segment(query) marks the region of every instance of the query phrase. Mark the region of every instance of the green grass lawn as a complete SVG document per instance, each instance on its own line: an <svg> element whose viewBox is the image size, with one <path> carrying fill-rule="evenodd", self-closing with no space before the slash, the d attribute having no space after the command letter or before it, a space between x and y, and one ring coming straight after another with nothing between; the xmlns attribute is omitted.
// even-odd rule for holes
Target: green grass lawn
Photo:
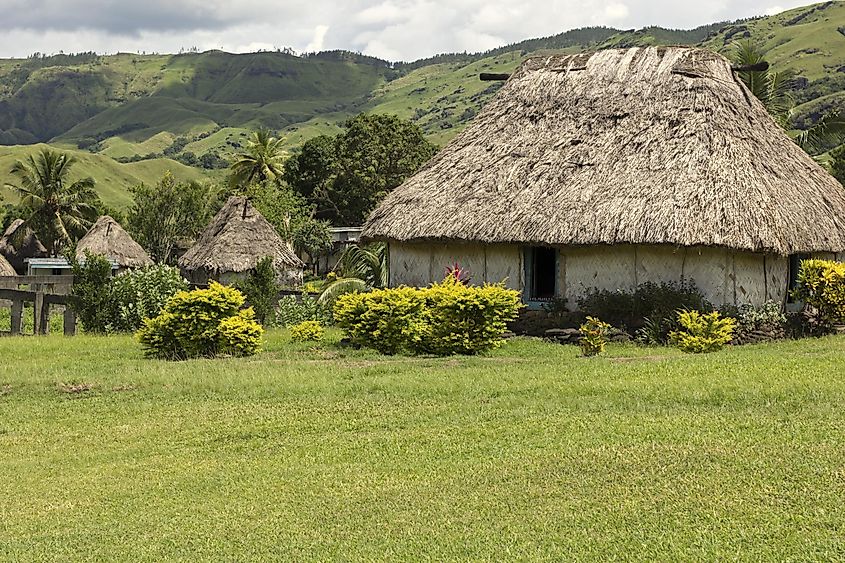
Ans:
<svg viewBox="0 0 845 563"><path fill-rule="evenodd" d="M603 358L582 359L576 348L523 339L511 341L490 356L463 358L393 358L341 348L331 341L318 347L289 343L285 331L270 332L264 352L255 358L171 363L144 359L131 337L0 338L0 560L385 560L515 560L608 559L631 560L836 560L845 555L845 337L736 348L705 356L685 356L668 349L611 346Z"/></svg>

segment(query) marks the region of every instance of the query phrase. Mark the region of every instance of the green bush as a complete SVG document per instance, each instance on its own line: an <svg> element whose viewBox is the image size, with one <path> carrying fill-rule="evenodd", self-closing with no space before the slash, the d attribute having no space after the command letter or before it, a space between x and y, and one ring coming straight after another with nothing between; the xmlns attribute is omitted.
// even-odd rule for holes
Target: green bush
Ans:
<svg viewBox="0 0 845 563"><path fill-rule="evenodd" d="M404 287L346 294L337 299L334 309L334 318L337 325L345 331L353 343L375 349L386 354L408 353L412 354L427 353L439 355L472 354L491 349L499 344L509 321L515 319L521 306L518 292L506 289L499 284L490 284L480 287L467 286L450 276L442 282L422 289Z"/></svg>
<svg viewBox="0 0 845 563"><path fill-rule="evenodd" d="M818 321L827 327L845 322L845 263L832 261L811 259L802 261L798 273L797 286L793 294L794 298L803 301L818 310Z"/></svg>
<svg viewBox="0 0 845 563"><path fill-rule="evenodd" d="M392 289L379 289L364 293L350 293L342 295L336 300L333 311L334 320L338 327L344 330L353 344L372 348L384 354L412 353L418 350L428 327L428 313L424 291L416 288L400 287Z"/></svg>
<svg viewBox="0 0 845 563"><path fill-rule="evenodd" d="M308 320L316 321L325 326L333 324L332 312L327 310L319 304L316 298L304 292L301 296L287 295L280 298L277 304L275 313L276 325L284 327L289 327Z"/></svg>
<svg viewBox="0 0 845 563"><path fill-rule="evenodd" d="M607 343L607 335L611 327L611 325L593 317L587 317L586 322L580 326L580 330L582 337L579 343L583 355L587 357L595 356L603 352Z"/></svg>
<svg viewBox="0 0 845 563"><path fill-rule="evenodd" d="M156 265L145 268L124 272L110 280L109 309L110 321L108 331L131 332L137 331L142 325L144 319L157 316L168 302L177 292L188 290L188 285L176 268L164 265Z"/></svg>
<svg viewBox="0 0 845 563"><path fill-rule="evenodd" d="M243 281L236 286L245 296L247 301L254 311L258 322L265 326L272 326L275 322L275 314L280 286L277 281L272 257L263 257Z"/></svg>
<svg viewBox="0 0 845 563"><path fill-rule="evenodd" d="M322 326L319 322L312 320L306 320L290 328L291 340L294 342L317 342L321 341L324 335L324 330Z"/></svg>
<svg viewBox="0 0 845 563"><path fill-rule="evenodd" d="M684 329L670 332L670 343L687 353L706 353L720 350L732 340L737 321L729 317L723 317L717 312L704 313L694 311L679 311L677 316L678 324Z"/></svg>
<svg viewBox="0 0 845 563"><path fill-rule="evenodd" d="M660 282L646 282L639 285L632 291L615 291L591 289L583 296L577 300L578 310L589 316L602 319L614 326L634 331L640 328L647 328L647 333L640 335L653 343L666 343L669 333L676 328L676 311L683 309L706 311L713 310L713 306L708 302L692 280L682 279L680 281Z"/></svg>
<svg viewBox="0 0 845 563"><path fill-rule="evenodd" d="M112 264L105 258L85 251L84 260L77 261L72 253L69 257L74 278L69 305L76 314L85 332L94 333L103 333L109 331L112 323L113 311L111 291L112 271Z"/></svg>
<svg viewBox="0 0 845 563"><path fill-rule="evenodd" d="M263 328L255 321L253 309L241 309L245 300L243 294L236 289L211 282L208 289L204 289L178 293L168 301L160 315L154 318L145 320L142 328L137 332L137 338L149 356L167 359L183 359L199 357L211 357L220 355L247 356L257 353L260 349Z"/></svg>
<svg viewBox="0 0 845 563"><path fill-rule="evenodd" d="M427 312L425 320L428 325L420 342L419 351L437 355L472 354L485 351L500 345L508 323L516 319L521 305L518 292L507 289L502 284L486 284L482 286L470 286L465 284L460 276L450 274L441 282L422 290L426 301Z"/></svg>
<svg viewBox="0 0 845 563"><path fill-rule="evenodd" d="M756 331L768 331L779 334L783 332L786 326L787 320L786 316L783 311L781 303L770 300L765 302L762 306L756 307L750 304L744 304L737 307L735 313L729 314L737 320L736 332L738 337L745 337ZM723 316L726 313L722 311Z"/></svg>

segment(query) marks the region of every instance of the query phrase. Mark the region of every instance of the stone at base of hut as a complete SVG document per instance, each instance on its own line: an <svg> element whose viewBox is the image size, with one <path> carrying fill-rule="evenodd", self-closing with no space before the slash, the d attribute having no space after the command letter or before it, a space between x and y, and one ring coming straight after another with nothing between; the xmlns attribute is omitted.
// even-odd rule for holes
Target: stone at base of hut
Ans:
<svg viewBox="0 0 845 563"><path fill-rule="evenodd" d="M759 343L776 341L786 338L786 331L781 327L776 327L762 326L759 328L739 335L733 340L732 344L739 345L755 344Z"/></svg>
<svg viewBox="0 0 845 563"><path fill-rule="evenodd" d="M843 335L845 335L845 325L835 325L834 324L833 329L834 334Z"/></svg>

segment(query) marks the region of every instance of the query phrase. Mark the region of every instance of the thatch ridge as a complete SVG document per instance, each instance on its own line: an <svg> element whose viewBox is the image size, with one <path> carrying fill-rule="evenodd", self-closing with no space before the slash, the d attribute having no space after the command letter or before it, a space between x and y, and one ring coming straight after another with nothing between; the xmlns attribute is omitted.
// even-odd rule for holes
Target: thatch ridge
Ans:
<svg viewBox="0 0 845 563"><path fill-rule="evenodd" d="M0 239L0 256L3 256L14 269L22 273L26 271L26 265L25 260L28 258L35 258L46 257L48 254L46 247L42 244L35 234L30 228L26 227L24 219L17 219L10 224ZM25 230L22 232L17 232L21 229Z"/></svg>
<svg viewBox="0 0 845 563"><path fill-rule="evenodd" d="M703 49L679 47L647 47L573 55L556 55L528 59L471 123L414 176L390 194L365 223L364 238L386 240L444 240L557 245L638 244L700 245L789 254L800 252L840 252L845 250L845 189L788 137L735 75L725 57Z"/></svg>
<svg viewBox="0 0 845 563"><path fill-rule="evenodd" d="M289 246L282 239L274 228L252 204L247 198L240 196L232 196L217 214L195 244L179 259L179 266L184 271L204 270L214 275L230 272L239 273L254 269L262 258L269 256L273 258L277 273L295 269L301 271L305 266Z"/></svg>
<svg viewBox="0 0 845 563"><path fill-rule="evenodd" d="M117 263L117 266L131 268L149 266L154 263L145 250L123 229L118 222L111 217L107 215L100 217L97 221L83 238L78 241L76 255L78 259L83 258L86 250L92 254L101 255Z"/></svg>

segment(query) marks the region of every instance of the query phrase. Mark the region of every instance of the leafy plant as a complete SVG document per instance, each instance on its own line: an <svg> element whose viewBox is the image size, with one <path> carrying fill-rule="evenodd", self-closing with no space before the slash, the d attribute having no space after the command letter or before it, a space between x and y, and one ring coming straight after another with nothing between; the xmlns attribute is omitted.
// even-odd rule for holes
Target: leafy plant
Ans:
<svg viewBox="0 0 845 563"><path fill-rule="evenodd" d="M112 316L113 311L111 289L112 265L105 257L92 254L86 249L83 260L77 260L74 252L68 255L74 277L69 306L73 309L86 332L95 333L108 332L113 321Z"/></svg>
<svg viewBox="0 0 845 563"><path fill-rule="evenodd" d="M318 321L310 320L306 320L290 328L291 340L294 342L317 342L323 339L324 333L323 327Z"/></svg>
<svg viewBox="0 0 845 563"><path fill-rule="evenodd" d="M502 284L486 284L482 286L468 286L458 276L449 275L442 281L422 290L426 300L427 313L425 319L428 325L418 351L440 355L465 354L475 354L500 346L508 323L516 319L519 310L522 306L518 292L507 289Z"/></svg>
<svg viewBox="0 0 845 563"><path fill-rule="evenodd" d="M592 317L603 319L613 326L635 330L644 326L648 319L654 342L666 343L668 337L668 333L677 328L677 318L676 311L680 309L703 310L713 310L712 304L708 303L693 280L681 279L680 281L660 282L646 282L638 286L632 291L615 291L592 289L586 291L584 295L577 300L578 310Z"/></svg>
<svg viewBox="0 0 845 563"><path fill-rule="evenodd" d="M108 308L110 320L108 327L108 331L129 332L137 331L142 325L144 319L157 316L170 298L177 293L188 289L188 284L182 277L177 268L161 264L122 273L110 280L110 287Z"/></svg>
<svg viewBox="0 0 845 563"><path fill-rule="evenodd" d="M223 355L244 356L253 355L260 350L263 329L254 319L253 309L241 309L246 299L237 289L223 286L212 281L207 289L200 289L189 292L180 292L168 301L160 315L146 320L136 336L148 356L172 360Z"/></svg>
<svg viewBox="0 0 845 563"><path fill-rule="evenodd" d="M579 343L582 353L586 357L590 357L595 356L603 352L607 343L607 336L610 329L611 325L596 318L588 316L585 322L580 326L580 330L582 337Z"/></svg>
<svg viewBox="0 0 845 563"><path fill-rule="evenodd" d="M455 262L453 265L446 267L445 273L447 278L452 278L465 285L469 284L471 280L471 275L469 270L461 267L459 263Z"/></svg>
<svg viewBox="0 0 845 563"><path fill-rule="evenodd" d="M283 139L275 137L269 129L261 128L251 134L244 152L236 155L230 167L231 172L230 179L230 184L245 191L252 183L271 182L278 182L281 178L284 167L283 163L285 154L283 148Z"/></svg>
<svg viewBox="0 0 845 563"><path fill-rule="evenodd" d="M782 331L786 324L787 320L781 304L775 301L769 300L759 307L749 304L740 305L737 309L735 317L737 321L737 334L741 336L755 331L766 330Z"/></svg>
<svg viewBox="0 0 845 563"><path fill-rule="evenodd" d="M733 339L736 322L733 318L721 316L719 312L702 313L698 311L678 311L678 324L684 329L670 332L670 344L688 353L706 353L720 350Z"/></svg>
<svg viewBox="0 0 845 563"><path fill-rule="evenodd" d="M307 294L302 294L301 296L287 295L280 298L276 308L276 322L279 326L288 327L298 324L304 321L311 320L317 321L324 325L331 325L333 322L331 310L327 309L318 303L315 298Z"/></svg>
<svg viewBox="0 0 845 563"><path fill-rule="evenodd" d="M347 293L368 291L374 288L382 288L388 285L387 245L383 243L377 243L366 247L351 245L344 250L335 269L339 272L340 276L334 275L323 288L317 301L320 305L330 309L339 296Z"/></svg>
<svg viewBox="0 0 845 563"><path fill-rule="evenodd" d="M794 81L794 74L790 71L774 72L767 69L758 71L746 71L738 72L737 75L777 122L785 128L788 124L790 114L795 104L792 94L792 88ZM765 62L765 53L751 40L736 43L733 58L733 63L738 66L751 66Z"/></svg>
<svg viewBox="0 0 845 563"><path fill-rule="evenodd" d="M793 294L794 298L805 302L817 310L819 322L828 328L835 324L845 323L845 263L832 261L811 259L802 261L799 269L796 288Z"/></svg>
<svg viewBox="0 0 845 563"><path fill-rule="evenodd" d="M245 296L247 301L255 312L256 319L264 326L271 326L275 321L276 305L280 288L278 283L272 257L265 257L259 260L255 268L249 272L246 278L238 283L237 287Z"/></svg>

